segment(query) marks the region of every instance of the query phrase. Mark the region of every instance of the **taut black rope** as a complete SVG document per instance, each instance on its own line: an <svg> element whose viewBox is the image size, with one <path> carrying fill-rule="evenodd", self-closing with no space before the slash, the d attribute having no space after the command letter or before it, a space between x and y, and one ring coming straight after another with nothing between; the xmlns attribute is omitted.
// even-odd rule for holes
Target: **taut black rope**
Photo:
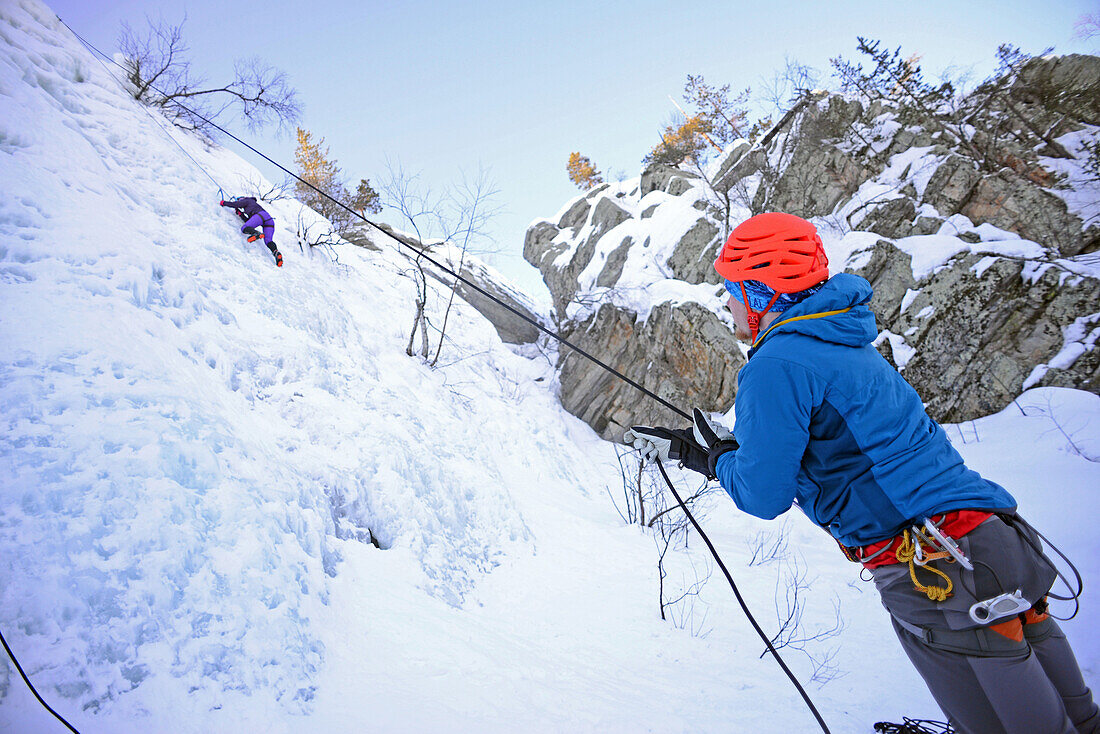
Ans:
<svg viewBox="0 0 1100 734"><path fill-rule="evenodd" d="M17 669L26 684L40 704L71 731L75 734L79 734L78 730L74 727L48 704L37 691L24 671L1 632L0 634L0 642Z"/></svg>
<svg viewBox="0 0 1100 734"><path fill-rule="evenodd" d="M664 480L681 508L710 551L728 582L743 612L758 635L783 671L795 687L802 698L811 711L820 727L827 734L831 734L823 718L802 686L783 660L771 641L751 613L734 580L712 543L683 501L667 474L662 463L659 460L655 462Z"/></svg>

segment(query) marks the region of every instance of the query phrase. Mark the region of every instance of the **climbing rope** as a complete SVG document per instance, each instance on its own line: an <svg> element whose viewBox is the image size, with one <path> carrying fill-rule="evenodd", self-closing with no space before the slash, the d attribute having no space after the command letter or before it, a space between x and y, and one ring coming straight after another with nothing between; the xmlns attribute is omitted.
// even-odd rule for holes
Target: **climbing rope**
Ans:
<svg viewBox="0 0 1100 734"><path fill-rule="evenodd" d="M174 104L228 136L283 172L396 242L399 246L409 249L438 268L491 300L562 344L566 346L688 421L693 419L688 413L643 386L504 301L492 293L454 271L435 259L425 250L414 246L400 239L363 215L301 177L213 121L176 100L170 100ZM661 462L656 463L678 504L702 539L729 582L738 602L754 628L813 714L819 725L826 734L831 734L822 717L804 689L782 659L749 610L733 579L714 546L673 486ZM120 65L78 34L59 17L59 21L91 52L123 69ZM151 87L157 91L165 94L155 87Z"/></svg>
<svg viewBox="0 0 1100 734"><path fill-rule="evenodd" d="M26 684L40 704L71 731L75 734L79 734L78 730L51 707L46 702L35 688L28 677L1 633L0 634L0 643L14 664L17 670Z"/></svg>
<svg viewBox="0 0 1100 734"><path fill-rule="evenodd" d="M752 615L733 578L714 546L676 490L661 462L657 460L656 464L663 478L678 504L708 548L728 582L743 612L758 635L796 689L813 714L823 732L831 734L823 718L802 686L783 660L769 638Z"/></svg>
<svg viewBox="0 0 1100 734"><path fill-rule="evenodd" d="M1010 515L1002 515L1002 520L1011 525L1018 523L1027 529L1033 532L1065 562L1073 572L1076 582L1076 590L1070 585L1069 581L1059 568L1046 556L1041 545L1037 543L1026 533L1017 531L1021 537L1055 573L1069 591L1070 596L1061 596L1048 591L1047 596L1062 601L1074 601L1074 612L1065 618L1052 615L1056 619L1063 621L1072 620L1080 610L1080 598L1083 593L1083 580L1078 570L1071 560L1056 546L1049 539L1017 513Z"/></svg>

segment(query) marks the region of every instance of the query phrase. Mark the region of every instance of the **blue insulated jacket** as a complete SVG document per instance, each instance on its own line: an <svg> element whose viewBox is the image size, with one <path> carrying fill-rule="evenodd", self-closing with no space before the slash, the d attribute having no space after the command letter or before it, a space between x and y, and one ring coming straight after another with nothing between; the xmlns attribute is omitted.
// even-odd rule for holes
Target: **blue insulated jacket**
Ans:
<svg viewBox="0 0 1100 734"><path fill-rule="evenodd" d="M855 275L839 274L830 279L819 291L782 314L771 330L761 333L738 377L735 435L740 447L719 457L715 470L719 480L741 510L769 520L788 510L795 500L810 518L847 546L863 545L896 535L902 528L929 515L954 509L1014 510L1016 502L1005 489L968 469L940 426L926 415L919 395L871 345L877 334L874 317L867 305L873 292L867 281Z"/></svg>

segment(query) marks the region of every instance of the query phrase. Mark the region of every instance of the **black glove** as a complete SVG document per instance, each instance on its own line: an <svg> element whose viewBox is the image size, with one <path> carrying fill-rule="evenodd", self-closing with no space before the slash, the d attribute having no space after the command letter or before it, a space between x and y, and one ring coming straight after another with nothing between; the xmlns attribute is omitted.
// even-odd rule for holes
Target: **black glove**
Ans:
<svg viewBox="0 0 1100 734"><path fill-rule="evenodd" d="M730 451L736 451L739 447L732 433L723 426L707 418L701 410L696 407L693 411L693 434L696 441L707 448L707 472L711 478L716 477L716 462L721 455Z"/></svg>
<svg viewBox="0 0 1100 734"><path fill-rule="evenodd" d="M697 443L692 428L672 429L660 427L634 426L624 434L624 441L643 453L643 457L649 460L678 460L682 466L702 474L709 479L714 477L709 472L707 460L708 452L704 447Z"/></svg>

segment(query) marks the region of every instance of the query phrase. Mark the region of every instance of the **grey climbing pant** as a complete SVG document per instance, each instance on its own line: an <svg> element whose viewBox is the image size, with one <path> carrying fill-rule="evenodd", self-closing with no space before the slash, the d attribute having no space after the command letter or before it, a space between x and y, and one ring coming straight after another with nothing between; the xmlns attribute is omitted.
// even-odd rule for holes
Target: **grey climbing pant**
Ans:
<svg viewBox="0 0 1100 734"><path fill-rule="evenodd" d="M1032 531L1014 522L1010 525L995 515L957 541L963 552L974 564L975 571L964 570L957 562L933 561L929 565L947 574L953 585L951 597L936 603L914 588L908 564L883 565L872 570L876 585L903 648L953 727L961 734L1100 734L1100 714L1066 637L1052 618L1032 612L1024 616L991 620L987 626L977 625L969 615L971 604L1019 589L1031 604L1041 601L1054 582L1055 571L1039 549L1039 540ZM943 580L918 566L915 571L921 583L943 585Z"/></svg>

